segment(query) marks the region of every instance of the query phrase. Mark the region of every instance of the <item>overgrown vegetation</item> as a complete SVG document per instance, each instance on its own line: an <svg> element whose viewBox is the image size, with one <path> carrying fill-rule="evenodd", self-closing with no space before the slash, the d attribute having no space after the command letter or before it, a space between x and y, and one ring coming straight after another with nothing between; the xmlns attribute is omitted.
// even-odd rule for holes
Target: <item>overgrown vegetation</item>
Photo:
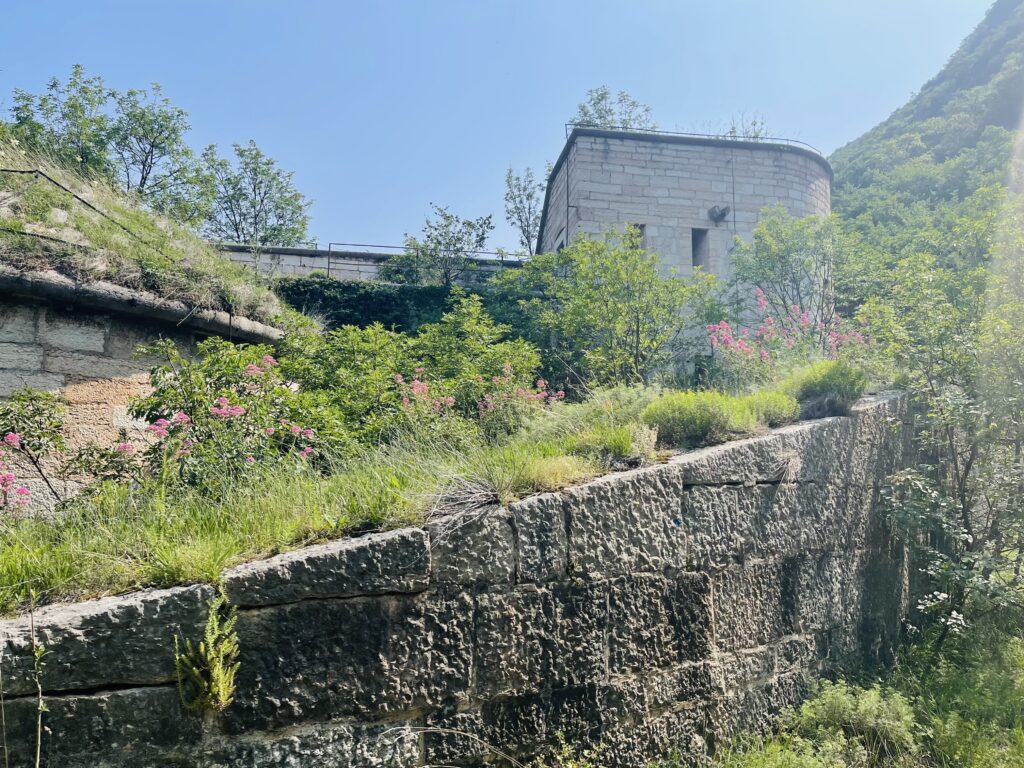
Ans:
<svg viewBox="0 0 1024 768"><path fill-rule="evenodd" d="M0 136L0 168L29 173L0 172L0 256L4 264L20 269L51 269L80 280L105 280L130 288L144 290L197 307L223 310L277 325L291 325L305 321L277 298L264 280L215 251L188 228L141 209L136 202L99 180L88 181ZM30 173L39 169L47 176Z"/></svg>

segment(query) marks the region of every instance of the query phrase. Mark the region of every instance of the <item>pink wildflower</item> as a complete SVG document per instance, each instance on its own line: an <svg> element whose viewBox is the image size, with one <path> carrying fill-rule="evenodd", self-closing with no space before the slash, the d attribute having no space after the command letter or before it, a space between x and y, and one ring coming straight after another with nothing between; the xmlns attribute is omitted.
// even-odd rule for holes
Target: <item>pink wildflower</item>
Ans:
<svg viewBox="0 0 1024 768"><path fill-rule="evenodd" d="M290 429L291 433L297 435L301 434L302 430L302 429L299 425L295 425L293 424Z"/></svg>
<svg viewBox="0 0 1024 768"><path fill-rule="evenodd" d="M264 369L259 366L255 364L248 364L245 368L245 374L249 376L262 376L264 373Z"/></svg>
<svg viewBox="0 0 1024 768"><path fill-rule="evenodd" d="M417 397L426 397L428 393L428 385L418 379L414 379L411 386L413 395Z"/></svg>
<svg viewBox="0 0 1024 768"><path fill-rule="evenodd" d="M417 367L414 369L414 373L418 375L424 373L425 369L425 368L421 366L422 367Z"/></svg>
<svg viewBox="0 0 1024 768"><path fill-rule="evenodd" d="M314 436L314 430L310 428L305 428L307 429L303 429L301 433L304 438L310 438Z"/></svg>
<svg viewBox="0 0 1024 768"><path fill-rule="evenodd" d="M266 427L264 431L267 436L270 436L274 434L276 430L272 427Z"/></svg>
<svg viewBox="0 0 1024 768"><path fill-rule="evenodd" d="M313 453L313 449L308 446L299 451L299 455L305 458Z"/></svg>
<svg viewBox="0 0 1024 768"><path fill-rule="evenodd" d="M265 367L269 367L276 366L278 363L274 357L268 354L262 357L262 361Z"/></svg>
<svg viewBox="0 0 1024 768"><path fill-rule="evenodd" d="M121 442L116 444L114 450L118 453L127 455L131 455L136 450L133 444L129 442Z"/></svg>
<svg viewBox="0 0 1024 768"><path fill-rule="evenodd" d="M396 373L393 378L396 383L400 385L405 382L404 381L404 377L400 373Z"/></svg>
<svg viewBox="0 0 1024 768"><path fill-rule="evenodd" d="M17 449L21 447L21 439L19 434L14 432L8 432L3 439L4 443L8 444Z"/></svg>
<svg viewBox="0 0 1024 768"><path fill-rule="evenodd" d="M189 416L182 411L177 411L172 417L171 421L176 424L185 425L189 424L191 420Z"/></svg>
<svg viewBox="0 0 1024 768"><path fill-rule="evenodd" d="M252 455L248 455L245 459L245 463L250 465L255 463L256 459Z"/></svg>

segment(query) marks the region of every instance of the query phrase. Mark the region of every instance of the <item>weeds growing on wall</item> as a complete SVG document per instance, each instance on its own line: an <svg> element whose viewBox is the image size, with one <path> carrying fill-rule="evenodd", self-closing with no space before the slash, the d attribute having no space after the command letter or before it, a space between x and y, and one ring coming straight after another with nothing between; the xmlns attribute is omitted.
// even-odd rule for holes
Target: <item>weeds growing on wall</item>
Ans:
<svg viewBox="0 0 1024 768"><path fill-rule="evenodd" d="M235 627L237 619L237 608L227 605L227 598L222 594L210 601L203 637L194 644L191 638L185 638L182 644L175 636L175 667L180 699L186 709L199 713L221 713L233 702L235 689L235 676L240 666L239 657L239 642Z"/></svg>

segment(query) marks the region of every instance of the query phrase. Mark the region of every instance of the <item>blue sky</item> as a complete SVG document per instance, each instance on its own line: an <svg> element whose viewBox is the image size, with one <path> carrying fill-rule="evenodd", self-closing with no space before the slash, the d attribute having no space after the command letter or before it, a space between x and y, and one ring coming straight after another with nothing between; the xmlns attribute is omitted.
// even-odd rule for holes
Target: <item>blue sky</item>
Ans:
<svg viewBox="0 0 1024 768"><path fill-rule="evenodd" d="M321 241L399 244L405 232L418 232L433 201L467 217L494 213L496 229L489 246L515 247L516 238L503 216L504 173L507 166L544 168L562 149L565 123L588 89L605 84L652 106L659 128L711 132L727 128L733 116L762 116L771 134L800 139L829 153L886 117L933 75L983 16L988 0L655 0L409 0L389 2L214 0L133 1L8 0L0 35L0 109L7 112L14 87L39 92L52 74L64 77L76 62L120 90L160 82L168 96L191 114L193 145L229 145L251 138L295 175L296 183L313 200L311 233Z"/></svg>

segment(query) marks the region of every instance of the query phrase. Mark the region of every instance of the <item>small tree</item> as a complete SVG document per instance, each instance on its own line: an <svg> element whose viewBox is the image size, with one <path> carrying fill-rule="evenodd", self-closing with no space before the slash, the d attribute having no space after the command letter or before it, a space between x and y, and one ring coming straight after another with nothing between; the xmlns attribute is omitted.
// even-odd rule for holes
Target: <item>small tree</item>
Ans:
<svg viewBox="0 0 1024 768"><path fill-rule="evenodd" d="M219 157L213 144L203 152L203 162L213 181L215 194L210 213L203 227L205 234L214 239L250 246L257 255L265 246L294 246L308 240L308 209L311 203L293 184L293 173L282 170L273 159L266 156L251 139L247 145L234 144L235 164Z"/></svg>
<svg viewBox="0 0 1024 768"><path fill-rule="evenodd" d="M511 166L506 173L505 209L507 222L518 231L521 248L530 256L534 255L539 228L543 198L544 185L536 181L532 168L526 168L522 175L515 174Z"/></svg>
<svg viewBox="0 0 1024 768"><path fill-rule="evenodd" d="M848 274L848 266L864 247L855 235L843 232L837 218L812 216L801 218L791 217L781 205L764 211L749 243L737 237L732 256L736 280L744 287L762 289L758 296L768 314L779 318L788 316L796 306L808 318L822 346L836 322L836 283L843 284Z"/></svg>
<svg viewBox="0 0 1024 768"><path fill-rule="evenodd" d="M108 150L111 138L112 120L108 112L108 106L113 93L99 76L88 77L81 65L75 64L66 83L62 83L58 78L52 78L43 94L37 95L18 89L14 93L12 112L14 120L13 131L16 137L35 149L87 175L107 175L111 168Z"/></svg>
<svg viewBox="0 0 1024 768"><path fill-rule="evenodd" d="M658 126L651 120L652 111L650 107L637 101L624 91L619 91L614 101L608 86L601 86L589 91L585 100L578 105L576 114L570 119L570 123L581 126L604 128L625 128L643 130L654 130Z"/></svg>
<svg viewBox="0 0 1024 768"><path fill-rule="evenodd" d="M435 218L426 220L422 236L418 238L406 234L405 253L392 258L382 265L380 272L381 279L393 282L425 285L438 284L451 287L477 266L472 255L485 247L488 235L493 230L492 217L488 215L473 219L464 219L452 213L445 207L432 204Z"/></svg>
<svg viewBox="0 0 1024 768"><path fill-rule="evenodd" d="M187 112L173 105L163 96L159 84L154 83L150 90L131 90L115 96L116 112L111 131L111 147L116 175L123 189L138 196L155 210L183 223L198 223L209 215L213 189L212 180L185 141L185 135L190 128Z"/></svg>
<svg viewBox="0 0 1024 768"><path fill-rule="evenodd" d="M520 269L502 272L493 279L500 292L518 301L534 338L546 355L549 367L565 376L572 386L649 382L682 354L681 338L688 323L686 310L712 286L713 277L701 273L689 280L661 274L658 257L643 251L640 233L633 227L623 232L608 231L601 239L589 239L581 234L562 252L538 255Z"/></svg>

